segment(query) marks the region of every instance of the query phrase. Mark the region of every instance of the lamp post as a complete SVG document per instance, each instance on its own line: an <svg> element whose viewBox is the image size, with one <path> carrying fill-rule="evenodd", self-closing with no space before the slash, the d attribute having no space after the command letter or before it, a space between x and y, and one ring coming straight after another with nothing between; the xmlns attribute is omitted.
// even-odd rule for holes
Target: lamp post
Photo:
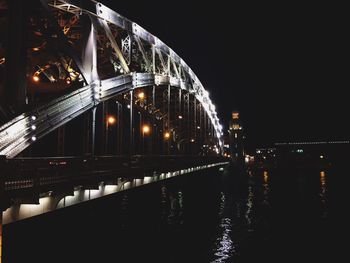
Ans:
<svg viewBox="0 0 350 263"><path fill-rule="evenodd" d="M143 125L142 128L142 152L144 155L145 149L144 141L145 133L147 136L150 132L150 126L148 125Z"/></svg>
<svg viewBox="0 0 350 263"><path fill-rule="evenodd" d="M117 139L116 143L117 145L117 149L116 154L119 155L121 154L122 150L122 126L121 128L122 123L122 119L123 111L122 104L118 101L116 101L117 107L117 121L118 119L117 126Z"/></svg>
<svg viewBox="0 0 350 263"><path fill-rule="evenodd" d="M140 131L139 138L139 142L141 145L143 135L142 120L142 116L141 112L138 112L139 116L139 133ZM140 154L142 154L142 147L144 146L140 145Z"/></svg>
<svg viewBox="0 0 350 263"><path fill-rule="evenodd" d="M106 134L105 138L106 142L105 140L106 150L106 154L108 154L109 146L108 147L109 133L109 127L115 124L116 124L116 118L112 115L107 115L106 118Z"/></svg>

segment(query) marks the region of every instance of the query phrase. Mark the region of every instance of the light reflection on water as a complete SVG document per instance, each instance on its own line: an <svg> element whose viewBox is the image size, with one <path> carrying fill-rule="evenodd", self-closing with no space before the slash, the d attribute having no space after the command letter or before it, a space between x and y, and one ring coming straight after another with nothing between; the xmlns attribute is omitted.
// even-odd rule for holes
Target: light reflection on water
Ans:
<svg viewBox="0 0 350 263"><path fill-rule="evenodd" d="M219 217L220 215L219 234L219 238L218 236L215 243L214 256L217 258L211 262L216 263L227 262L227 260L231 258L234 254L236 252L234 243L231 237L232 225L232 221L229 217L225 216L226 200L225 193L221 192L220 202Z"/></svg>
<svg viewBox="0 0 350 263"><path fill-rule="evenodd" d="M35 235L37 243L42 245L49 254L55 253L54 249L65 241L79 259L77 262L91 262L86 247L92 247L98 257L105 255L108 260L97 260L93 262L115 262L115 254L111 255L102 252L119 248L118 262L206 262L217 263L273 261L274 257L283 258L287 255L303 258L304 254L314 258L317 253L310 248L312 243L322 247L322 253L332 254L326 250L333 247L337 240L331 237L338 222L334 225L328 224L334 217L334 183L333 170L321 171L317 168L313 170L249 170L240 177L235 171L227 170L227 174L201 174L196 177L157 184L120 194L111 199L106 199L100 209L91 215L92 208L88 204L77 211L67 209L67 217L62 216L45 223L50 218L38 219L36 226L28 223L26 231L13 229L6 237L17 236L16 240L7 240L8 248L14 248L10 255L16 259L18 250L35 251L36 247L31 239ZM91 232L85 230L93 224L97 226L102 225L111 231L96 230L90 239ZM80 234L79 243L67 238L74 231ZM70 254L59 253L64 262L72 262ZM52 225L59 227L55 234L51 234ZM50 238L53 244L39 243ZM66 218L66 225L61 224L62 218ZM29 261L37 262L34 258L39 256L32 256ZM8 262L25 262L18 260L11 260ZM113 235L113 243L109 240ZM48 230L42 231L43 226Z"/></svg>
<svg viewBox="0 0 350 263"><path fill-rule="evenodd" d="M320 193L319 193L321 205L321 212L322 218L326 218L328 214L327 205L327 185L326 174L324 171L320 171Z"/></svg>
<svg viewBox="0 0 350 263"><path fill-rule="evenodd" d="M262 183L263 189L263 204L265 205L269 205L269 194L270 190L269 181L269 176L268 171L264 171L263 174L263 185Z"/></svg>

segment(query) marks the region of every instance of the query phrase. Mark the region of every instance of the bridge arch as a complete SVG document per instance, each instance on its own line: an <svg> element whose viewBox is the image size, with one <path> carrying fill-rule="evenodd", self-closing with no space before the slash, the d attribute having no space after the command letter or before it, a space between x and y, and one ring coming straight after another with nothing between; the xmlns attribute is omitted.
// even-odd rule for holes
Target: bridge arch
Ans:
<svg viewBox="0 0 350 263"><path fill-rule="evenodd" d="M206 114L214 131L217 142L217 149L223 149L222 128L216 113L215 107L203 85L189 66L170 48L159 39L135 23L120 15L106 6L95 1L90 1L82 6L71 3L75 1L58 0L54 1L40 0L49 17L56 19L61 15L66 15L70 17L65 25L61 27L60 38L69 44L71 39L69 34L78 34L77 30L73 33L74 26L84 17L90 21L90 29L86 36L86 40L79 50L83 55L79 57L77 50L78 45L67 51L75 64L75 70L71 72L72 78L64 78L68 86L74 77L82 83L81 87L54 99L18 116L0 127L0 155L4 155L9 158L13 158L35 142L76 117L104 102L122 93L132 92L136 89L147 87L168 87L169 91L175 88L179 93L184 92L194 97ZM81 44L83 38L78 40Z"/></svg>

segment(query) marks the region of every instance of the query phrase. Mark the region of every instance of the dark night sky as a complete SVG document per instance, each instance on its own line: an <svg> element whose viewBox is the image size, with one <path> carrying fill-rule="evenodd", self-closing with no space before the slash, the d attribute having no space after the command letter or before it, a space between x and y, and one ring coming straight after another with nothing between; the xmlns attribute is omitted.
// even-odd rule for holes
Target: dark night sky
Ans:
<svg viewBox="0 0 350 263"><path fill-rule="evenodd" d="M194 71L208 91L219 113L219 117L226 128L232 109L240 110L245 127L250 148L268 146L275 141L292 141L305 140L310 141L326 139L348 139L350 134L347 122L349 110L347 91L350 87L349 82L349 57L346 51L349 47L346 43L348 32L345 21L345 7L320 5L287 5L262 3L258 5L249 2L243 6L239 1L202 1L200 5L187 1L163 1L158 3L154 1L104 1L104 3L122 15L134 21L158 37L180 55Z"/></svg>

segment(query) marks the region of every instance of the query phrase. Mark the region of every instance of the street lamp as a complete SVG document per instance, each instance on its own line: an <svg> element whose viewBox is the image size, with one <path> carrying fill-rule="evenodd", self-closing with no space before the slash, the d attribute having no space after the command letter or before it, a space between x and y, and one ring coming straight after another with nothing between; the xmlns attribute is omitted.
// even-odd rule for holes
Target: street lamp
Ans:
<svg viewBox="0 0 350 263"><path fill-rule="evenodd" d="M107 119L107 123L108 125L112 125L116 123L116 118L113 116L108 116Z"/></svg>
<svg viewBox="0 0 350 263"><path fill-rule="evenodd" d="M145 97L145 93L141 91L142 92L137 93L139 94L137 95L140 100L143 100Z"/></svg>
<svg viewBox="0 0 350 263"><path fill-rule="evenodd" d="M109 127L110 125L114 125L116 122L116 118L112 115L107 115L106 118L106 125L105 140L105 144L106 154L108 154L108 149L109 133Z"/></svg>
<svg viewBox="0 0 350 263"><path fill-rule="evenodd" d="M32 79L33 79L34 82L39 82L40 80L39 76L37 75L33 75Z"/></svg>
<svg viewBox="0 0 350 263"><path fill-rule="evenodd" d="M170 132L165 132L164 135L164 137L167 141L170 137Z"/></svg>
<svg viewBox="0 0 350 263"><path fill-rule="evenodd" d="M143 125L142 130L142 148L143 148L142 152L144 155L144 148L145 150L144 143L144 139L145 133L147 136L150 132L150 126L148 125Z"/></svg>
<svg viewBox="0 0 350 263"><path fill-rule="evenodd" d="M148 134L150 131L150 126L148 125L143 125L142 129L143 135L146 134Z"/></svg>

